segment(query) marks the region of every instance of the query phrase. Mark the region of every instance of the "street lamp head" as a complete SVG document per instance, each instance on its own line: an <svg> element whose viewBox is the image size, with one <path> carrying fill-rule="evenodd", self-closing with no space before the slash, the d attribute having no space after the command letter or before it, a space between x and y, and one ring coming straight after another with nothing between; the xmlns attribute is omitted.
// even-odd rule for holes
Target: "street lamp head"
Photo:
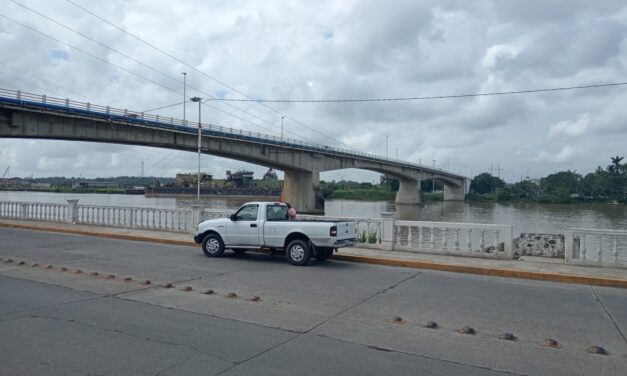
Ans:
<svg viewBox="0 0 627 376"><path fill-rule="evenodd" d="M189 99L193 102L199 102L203 99L199 97L193 97Z"/></svg>

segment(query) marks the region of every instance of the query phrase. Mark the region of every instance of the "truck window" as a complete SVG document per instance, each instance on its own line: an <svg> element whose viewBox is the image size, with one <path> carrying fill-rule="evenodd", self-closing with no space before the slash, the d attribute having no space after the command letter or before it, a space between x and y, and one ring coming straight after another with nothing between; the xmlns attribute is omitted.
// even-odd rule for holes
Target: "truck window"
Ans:
<svg viewBox="0 0 627 376"><path fill-rule="evenodd" d="M253 221L257 220L258 210L258 206L259 205L256 204L252 205L247 205L241 208L236 214L236 220L243 221Z"/></svg>
<svg viewBox="0 0 627 376"><path fill-rule="evenodd" d="M266 217L268 221L286 221L288 218L287 207L283 205L269 205L268 207L267 205L267 210Z"/></svg>

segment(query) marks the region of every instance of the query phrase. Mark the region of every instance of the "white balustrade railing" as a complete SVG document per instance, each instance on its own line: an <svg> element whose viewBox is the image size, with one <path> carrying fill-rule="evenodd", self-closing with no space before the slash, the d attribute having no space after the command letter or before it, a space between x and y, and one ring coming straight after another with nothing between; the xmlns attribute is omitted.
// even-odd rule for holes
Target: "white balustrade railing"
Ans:
<svg viewBox="0 0 627 376"><path fill-rule="evenodd" d="M60 222L66 221L68 214L68 206L64 204L38 203L28 202L0 202L0 218L7 219L30 220L34 220Z"/></svg>
<svg viewBox="0 0 627 376"><path fill-rule="evenodd" d="M131 207L118 207L87 205L79 205L77 208L77 215L75 223L106 226L154 230L162 230L178 232L189 232L192 228L192 214L190 210L180 209L170 209Z"/></svg>
<svg viewBox="0 0 627 376"><path fill-rule="evenodd" d="M393 250L435 254L502 259L513 259L512 249L513 227L509 225L437 222L394 220L391 229L391 239L386 239L390 242Z"/></svg>
<svg viewBox="0 0 627 376"><path fill-rule="evenodd" d="M627 268L627 231L613 230L585 229L567 229L565 239L565 260L567 264Z"/></svg>

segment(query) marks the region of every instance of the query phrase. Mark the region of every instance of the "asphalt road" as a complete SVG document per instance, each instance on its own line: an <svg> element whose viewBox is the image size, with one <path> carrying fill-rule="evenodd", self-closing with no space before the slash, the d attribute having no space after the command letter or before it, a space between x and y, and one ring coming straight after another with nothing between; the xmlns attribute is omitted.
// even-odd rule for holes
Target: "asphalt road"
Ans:
<svg viewBox="0 0 627 376"><path fill-rule="evenodd" d="M553 375L627 375L627 290L499 278L331 261L300 267L289 266L283 257L256 253L210 260L195 248L0 228L0 375L319 375L323 374L394 375L488 375L511 374ZM586 348L593 345L604 346L609 355L587 354ZM542 347L540 343L547 338L557 339L561 348ZM497 338L502 332L513 332L518 341L505 341ZM422 327L428 319L438 322L438 330ZM464 326L474 327L476 335L457 333Z"/></svg>

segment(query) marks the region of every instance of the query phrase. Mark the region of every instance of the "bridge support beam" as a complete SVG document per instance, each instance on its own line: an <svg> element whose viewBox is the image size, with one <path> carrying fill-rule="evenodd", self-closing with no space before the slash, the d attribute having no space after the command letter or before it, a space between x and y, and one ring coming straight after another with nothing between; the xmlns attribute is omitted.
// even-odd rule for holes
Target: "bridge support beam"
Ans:
<svg viewBox="0 0 627 376"><path fill-rule="evenodd" d="M399 189L396 194L395 203L397 205L418 205L422 204L422 200L419 181L413 180L399 179Z"/></svg>
<svg viewBox="0 0 627 376"><path fill-rule="evenodd" d="M284 172L284 182L281 196L284 202L290 203L299 213L308 214L324 214L324 201L319 182L319 172L286 170Z"/></svg>
<svg viewBox="0 0 627 376"><path fill-rule="evenodd" d="M462 184L462 186L456 186L444 184L443 200L446 201L464 201L465 197L465 188Z"/></svg>

